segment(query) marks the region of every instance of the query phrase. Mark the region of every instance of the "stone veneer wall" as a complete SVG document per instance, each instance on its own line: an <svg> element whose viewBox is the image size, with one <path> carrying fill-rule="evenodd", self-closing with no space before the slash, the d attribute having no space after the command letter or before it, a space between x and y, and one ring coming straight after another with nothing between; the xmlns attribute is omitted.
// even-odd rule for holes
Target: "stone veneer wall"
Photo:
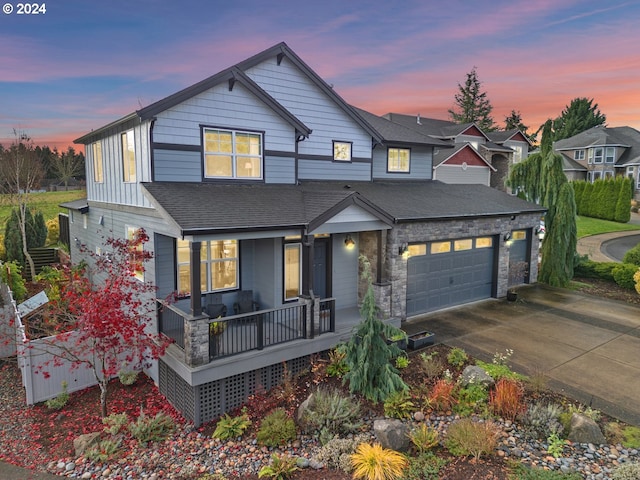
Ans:
<svg viewBox="0 0 640 480"><path fill-rule="evenodd" d="M476 218L461 220L441 220L398 224L388 233L386 247L387 261L386 266L387 270L386 277L391 284L391 316L397 317L404 321L406 317L407 261L399 253L399 248L402 243L425 242L437 240L475 237L480 236L496 236L496 244L498 259L497 271L498 275L496 297L500 298L506 295L508 284L509 249L506 243L502 241L503 235L513 230L526 229L533 229L539 225L540 215L534 213L518 215L512 220L510 216L487 218ZM530 256L532 260L530 268L529 283L537 282L539 241L531 231L532 240Z"/></svg>

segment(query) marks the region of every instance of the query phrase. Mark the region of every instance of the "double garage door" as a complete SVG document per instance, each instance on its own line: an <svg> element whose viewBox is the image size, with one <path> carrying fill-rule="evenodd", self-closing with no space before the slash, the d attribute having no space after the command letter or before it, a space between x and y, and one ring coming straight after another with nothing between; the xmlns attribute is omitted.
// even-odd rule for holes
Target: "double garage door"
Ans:
<svg viewBox="0 0 640 480"><path fill-rule="evenodd" d="M478 237L465 239L448 240L409 245L407 289L407 316L411 316L490 297L493 293L495 256L495 237Z"/></svg>

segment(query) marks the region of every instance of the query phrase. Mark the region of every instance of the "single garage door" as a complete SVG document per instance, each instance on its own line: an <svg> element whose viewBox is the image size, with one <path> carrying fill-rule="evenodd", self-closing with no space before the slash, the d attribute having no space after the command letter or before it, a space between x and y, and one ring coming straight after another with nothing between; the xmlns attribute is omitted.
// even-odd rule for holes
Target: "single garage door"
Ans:
<svg viewBox="0 0 640 480"><path fill-rule="evenodd" d="M492 297L494 274L494 237L478 237L473 238L421 243L409 245L407 292L407 317L477 300Z"/></svg>

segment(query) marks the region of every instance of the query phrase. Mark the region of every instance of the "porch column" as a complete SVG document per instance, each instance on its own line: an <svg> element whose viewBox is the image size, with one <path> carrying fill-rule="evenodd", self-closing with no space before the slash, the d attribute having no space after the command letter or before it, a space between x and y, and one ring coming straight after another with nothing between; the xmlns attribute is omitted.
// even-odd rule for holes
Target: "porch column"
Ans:
<svg viewBox="0 0 640 480"><path fill-rule="evenodd" d="M314 239L313 235L304 235L302 239L303 250L302 255L302 294L309 296L314 287L313 283L314 271L313 273L314 251Z"/></svg>
<svg viewBox="0 0 640 480"><path fill-rule="evenodd" d="M383 263L384 251L383 234L383 230L378 230L376 237L377 247L376 245L377 255L376 283L383 283L383 270L384 266Z"/></svg>
<svg viewBox="0 0 640 480"><path fill-rule="evenodd" d="M191 312L194 317L202 315L201 284L201 242L190 242L190 274L191 296Z"/></svg>

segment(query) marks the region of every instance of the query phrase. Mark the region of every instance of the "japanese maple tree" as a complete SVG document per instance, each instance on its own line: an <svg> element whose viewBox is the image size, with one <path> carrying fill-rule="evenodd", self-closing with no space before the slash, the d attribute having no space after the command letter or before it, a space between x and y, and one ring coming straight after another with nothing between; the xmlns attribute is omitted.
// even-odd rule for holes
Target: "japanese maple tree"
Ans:
<svg viewBox="0 0 640 480"><path fill-rule="evenodd" d="M143 248L149 237L142 228L130 239L107 239L103 254L95 253L83 248L84 253L92 259L86 269L63 268L64 281L58 283L59 294L51 300L48 313L57 317L57 329L64 332L55 337L45 338L48 353L53 354L53 359L41 367L41 372L47 377L46 367L51 364L62 365L65 360L69 362L72 369L87 366L93 373L100 389L101 416L107 416L107 393L109 382L121 369L140 370L164 353L171 340L152 330L152 321L155 314L155 285L139 279L146 263L152 258L152 253Z"/></svg>

